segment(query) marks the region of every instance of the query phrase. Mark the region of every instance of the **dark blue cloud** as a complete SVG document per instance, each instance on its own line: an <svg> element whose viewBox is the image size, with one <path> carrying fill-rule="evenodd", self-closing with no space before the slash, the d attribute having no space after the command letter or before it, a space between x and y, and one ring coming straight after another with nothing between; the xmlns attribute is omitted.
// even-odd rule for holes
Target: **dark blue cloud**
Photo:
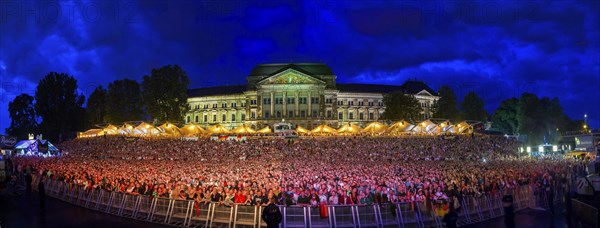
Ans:
<svg viewBox="0 0 600 228"><path fill-rule="evenodd" d="M50 71L66 72L77 77L81 93L88 95L98 85L104 86L116 79L128 78L139 80L153 68L169 64L180 64L189 74L192 87L241 84L255 63L320 61L329 64L341 82L400 84L409 78L423 80L435 88L445 84L453 87L460 97L472 90L484 97L488 111L494 110L502 100L530 91L541 96L559 97L566 112L573 118L580 118L587 112L593 127L600 128L600 39L599 20L600 4L596 1L565 2L493 1L454 2L324 1L148 1L93 1L65 3L47 1L0 1L0 130L9 126L7 103L21 92L33 94L37 82Z"/></svg>

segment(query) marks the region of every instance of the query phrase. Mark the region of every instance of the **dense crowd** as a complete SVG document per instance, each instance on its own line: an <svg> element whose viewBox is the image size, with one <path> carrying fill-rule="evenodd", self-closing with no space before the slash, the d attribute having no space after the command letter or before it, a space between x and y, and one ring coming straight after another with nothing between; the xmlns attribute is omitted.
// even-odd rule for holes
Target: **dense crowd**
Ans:
<svg viewBox="0 0 600 228"><path fill-rule="evenodd" d="M175 139L156 139L109 137L88 138L68 141L60 145L64 156L47 158L35 157L15 157L18 168L32 170L44 177L86 187L156 197L194 200L200 204L214 202L225 205L237 204L266 205L270 198L275 198L280 205L303 204L309 205L328 204L364 204L413 201L444 200L456 201L466 195L477 196L515 189L524 184L559 185L567 181L570 171L576 168L573 163L564 160L519 158L516 153L516 142L501 137L481 136L461 136L457 137L419 137L401 138L337 137L296 139L293 143L280 139L253 139L242 142L192 141L183 141Z"/></svg>

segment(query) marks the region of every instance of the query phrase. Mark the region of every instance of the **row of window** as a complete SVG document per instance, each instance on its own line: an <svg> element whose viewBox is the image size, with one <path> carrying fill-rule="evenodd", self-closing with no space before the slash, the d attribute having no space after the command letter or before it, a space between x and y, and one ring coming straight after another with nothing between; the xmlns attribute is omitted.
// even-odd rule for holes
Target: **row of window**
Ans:
<svg viewBox="0 0 600 228"><path fill-rule="evenodd" d="M288 111L288 115L286 117L290 118L297 117L307 117L307 113L306 110L300 110L299 115L295 115L294 111L293 110L289 110L291 111ZM264 117L267 118L271 118L275 117L280 118L285 116L282 116L282 111L276 111L272 117L270 111L266 110L268 111L264 111ZM318 117L318 113L315 109L314 111L313 109L311 117ZM332 114L331 110L328 110L327 113L327 118L332 118Z"/></svg>
<svg viewBox="0 0 600 228"><path fill-rule="evenodd" d="M307 104L307 98L305 97L301 97L299 98L298 99L298 103L301 104ZM275 105L276 104L283 104L284 99L282 98L274 98ZM294 98L287 98L287 104L295 104L296 99ZM268 105L266 104L271 104L271 98L264 98L263 100L263 104ZM319 98L311 98L311 104L318 104L319 102ZM326 99L326 103L327 101L331 102L332 99Z"/></svg>
<svg viewBox="0 0 600 228"><path fill-rule="evenodd" d="M234 108L238 107L236 102L232 102L229 107ZM221 108L228 108L228 104L226 103L222 103L221 106ZM214 103L213 105L212 103L212 108L217 108L218 106L218 104ZM200 105L196 105L195 104L194 109L200 109L201 106ZM203 109L208 109L210 105L206 104L203 107ZM247 103L243 102L241 103L241 107L245 107ZM256 102L256 100L251 100L254 101L254 105ZM252 102L251 103L252 105Z"/></svg>
<svg viewBox="0 0 600 228"><path fill-rule="evenodd" d="M354 106L354 101L348 101L344 102L342 99L336 102L340 106L347 105ZM299 97L298 100L299 104L307 104L307 97ZM311 100L311 104L319 104L319 98L314 96ZM267 105L272 103L270 98L263 98L263 104ZM296 98L287 98L287 104L295 104ZM283 104L283 98L275 98L275 104ZM325 99L325 104L329 104L333 103L333 99ZM257 105L257 100L250 100L250 105ZM365 106L365 101L359 101L357 106ZM236 108L238 103L232 102L229 107ZM228 103L222 103L220 108L228 108ZM375 106L373 101L372 101L367 102L369 107ZM422 103L421 105L424 107L429 107L429 103ZM383 106L383 102L379 101L378 104L379 108ZM240 107L245 107L247 103L242 102ZM212 104L212 108L217 108L218 104L214 103L216 104ZM200 109L200 105L195 105L194 108L196 109ZM203 108L208 109L210 105L206 104Z"/></svg>
<svg viewBox="0 0 600 228"><path fill-rule="evenodd" d="M346 105L353 106L354 106L354 101L348 101L344 102L343 100L340 100L337 102L338 106L342 106L346 104ZM358 101L358 106L365 106L365 102L363 101ZM374 102L373 101L369 101L368 103L367 101L368 106L370 107L374 106ZM379 107L381 107L383 106L383 102L381 101L379 101L378 104Z"/></svg>
<svg viewBox="0 0 600 228"><path fill-rule="evenodd" d="M231 114L231 118L230 121L238 121L238 119L236 119L236 114ZM226 114L222 114L221 122L222 121L229 121L227 120L227 116ZM217 120L217 116L218 115L214 114L212 116L212 122L216 122ZM203 122L208 122L208 115L204 115L203 118ZM244 120L246 119L246 115L245 114L241 114L241 119L239 120ZM195 122L199 122L199 117L201 116L195 116ZM191 121L191 117L189 116L187 116L187 121L188 123ZM252 118L255 118L255 113L252 113Z"/></svg>
<svg viewBox="0 0 600 228"><path fill-rule="evenodd" d="M364 120L365 118L365 113L360 112L358 118L360 120ZM354 118L354 114L353 112L349 112L348 114L348 118L349 120L353 120ZM367 113L369 114L368 117L369 120L374 120L374 118L375 114L371 112L372 113ZM340 112L338 114L338 119L342 120L343 118L343 114L344 113ZM378 116L379 119L381 117L381 113L379 113Z"/></svg>
<svg viewBox="0 0 600 228"><path fill-rule="evenodd" d="M281 111L276 111L272 117L270 111L264 111L264 118L280 118L284 117ZM307 113L304 109L299 112L299 116L295 116L294 111L288 111L288 115L284 116L289 118L296 117L307 117ZM370 112L372 113L368 113L368 120L375 120L375 113ZM365 120L365 113L360 112L358 116L358 120ZM348 114L348 120L354 120L355 117L353 111ZM327 110L326 114L326 118L332 118L332 110ZM227 121L227 114L222 114L220 121ZM310 117L318 117L318 112L313 110ZM236 118L236 114L231 114L231 118L230 121L238 121ZM217 122L217 115L213 113L212 118L212 122ZM338 112L338 119L342 120L344 116L342 112ZM208 115L203 115L203 122L208 122ZM252 111L251 115L251 119L256 119L256 113ZM241 114L241 120L245 120L246 114ZM199 122L199 116L195 116L195 122ZM189 124L190 120L190 116L188 116L187 121ZM380 112L377 117L380 118L381 114Z"/></svg>

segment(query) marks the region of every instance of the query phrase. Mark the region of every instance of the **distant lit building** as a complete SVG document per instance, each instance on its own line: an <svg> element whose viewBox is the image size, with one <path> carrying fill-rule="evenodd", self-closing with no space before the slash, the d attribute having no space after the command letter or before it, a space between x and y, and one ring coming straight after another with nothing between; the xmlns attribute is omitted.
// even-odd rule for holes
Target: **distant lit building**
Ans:
<svg viewBox="0 0 600 228"><path fill-rule="evenodd" d="M430 109L438 98L437 93L424 83L417 81L408 81L400 86L364 84L337 84L335 75L327 65L316 63L296 63L292 64L261 64L256 66L248 76L246 85L226 86L192 89L188 90L188 102L190 106L190 110L185 117L186 123L196 123L204 126L216 124L221 124L228 127L235 127L244 124L256 128L284 121L310 128L323 123L336 127L349 122L364 126L365 123L378 120L384 112L383 95L395 91L401 91L407 94L414 95L421 104L424 110L421 114L423 120L432 116Z"/></svg>

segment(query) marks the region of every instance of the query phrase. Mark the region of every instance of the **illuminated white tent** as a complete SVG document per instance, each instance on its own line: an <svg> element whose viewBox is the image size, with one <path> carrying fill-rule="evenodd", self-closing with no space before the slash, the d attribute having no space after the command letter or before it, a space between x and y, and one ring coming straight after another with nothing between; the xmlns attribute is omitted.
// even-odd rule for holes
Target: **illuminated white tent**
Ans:
<svg viewBox="0 0 600 228"><path fill-rule="evenodd" d="M369 124L361 131L364 133L368 133L373 134L382 133L386 131L387 130L387 126L379 122L373 122Z"/></svg>
<svg viewBox="0 0 600 228"><path fill-rule="evenodd" d="M265 134L270 133L272 133L272 129L268 126L265 127L257 131L259 133Z"/></svg>
<svg viewBox="0 0 600 228"><path fill-rule="evenodd" d="M421 134L431 134L436 133L435 131L438 126L437 124L428 119L428 120L423 121L416 125L412 130L413 132Z"/></svg>
<svg viewBox="0 0 600 228"><path fill-rule="evenodd" d="M391 125L388 129L388 133L394 135L406 133L409 133L415 126L415 125L403 120L399 121L398 121Z"/></svg>
<svg viewBox="0 0 600 228"><path fill-rule="evenodd" d="M207 129L211 134L228 134L232 132L223 126L219 124L217 124L212 126Z"/></svg>
<svg viewBox="0 0 600 228"><path fill-rule="evenodd" d="M464 121L460 123L456 125L455 124L456 133L470 133L474 130L473 129L472 125L471 125L465 121Z"/></svg>
<svg viewBox="0 0 600 228"><path fill-rule="evenodd" d="M182 135L190 136L192 135L196 135L200 134L205 133L205 131L201 126L191 123L186 125L181 128L180 129Z"/></svg>
<svg viewBox="0 0 600 228"><path fill-rule="evenodd" d="M349 134L353 134L360 133L362 129L357 125L349 123L347 124L345 124L337 130L337 133L345 134L345 133Z"/></svg>
<svg viewBox="0 0 600 228"><path fill-rule="evenodd" d="M318 126L312 130L311 129L311 133L318 133L316 134L323 133L333 133L337 130L327 125L323 124Z"/></svg>
<svg viewBox="0 0 600 228"><path fill-rule="evenodd" d="M306 134L310 132L308 129L304 128L303 127L298 125L296 129L297 132L299 133Z"/></svg>
<svg viewBox="0 0 600 228"><path fill-rule="evenodd" d="M104 130L102 129L90 129L84 132L79 133L78 138L84 138L91 137L95 137L104 135Z"/></svg>
<svg viewBox="0 0 600 228"><path fill-rule="evenodd" d="M250 127L245 125L243 125L238 127L233 130L232 131L232 132L240 134L243 134L256 133L256 131Z"/></svg>
<svg viewBox="0 0 600 228"><path fill-rule="evenodd" d="M176 137L181 135L182 134L180 128L179 128L175 125L168 122L163 123L165 124L160 125L157 129L163 134L169 136L174 136Z"/></svg>
<svg viewBox="0 0 600 228"><path fill-rule="evenodd" d="M159 129L158 129L152 125L145 122L141 122L138 126L133 129L133 135L157 135L161 133Z"/></svg>
<svg viewBox="0 0 600 228"><path fill-rule="evenodd" d="M132 135L134 131L134 129L133 125L126 123L119 128L118 129L118 134L125 135Z"/></svg>
<svg viewBox="0 0 600 228"><path fill-rule="evenodd" d="M109 125L103 128L105 136L106 135L114 135L118 134L118 128L115 126L111 124L109 124Z"/></svg>

